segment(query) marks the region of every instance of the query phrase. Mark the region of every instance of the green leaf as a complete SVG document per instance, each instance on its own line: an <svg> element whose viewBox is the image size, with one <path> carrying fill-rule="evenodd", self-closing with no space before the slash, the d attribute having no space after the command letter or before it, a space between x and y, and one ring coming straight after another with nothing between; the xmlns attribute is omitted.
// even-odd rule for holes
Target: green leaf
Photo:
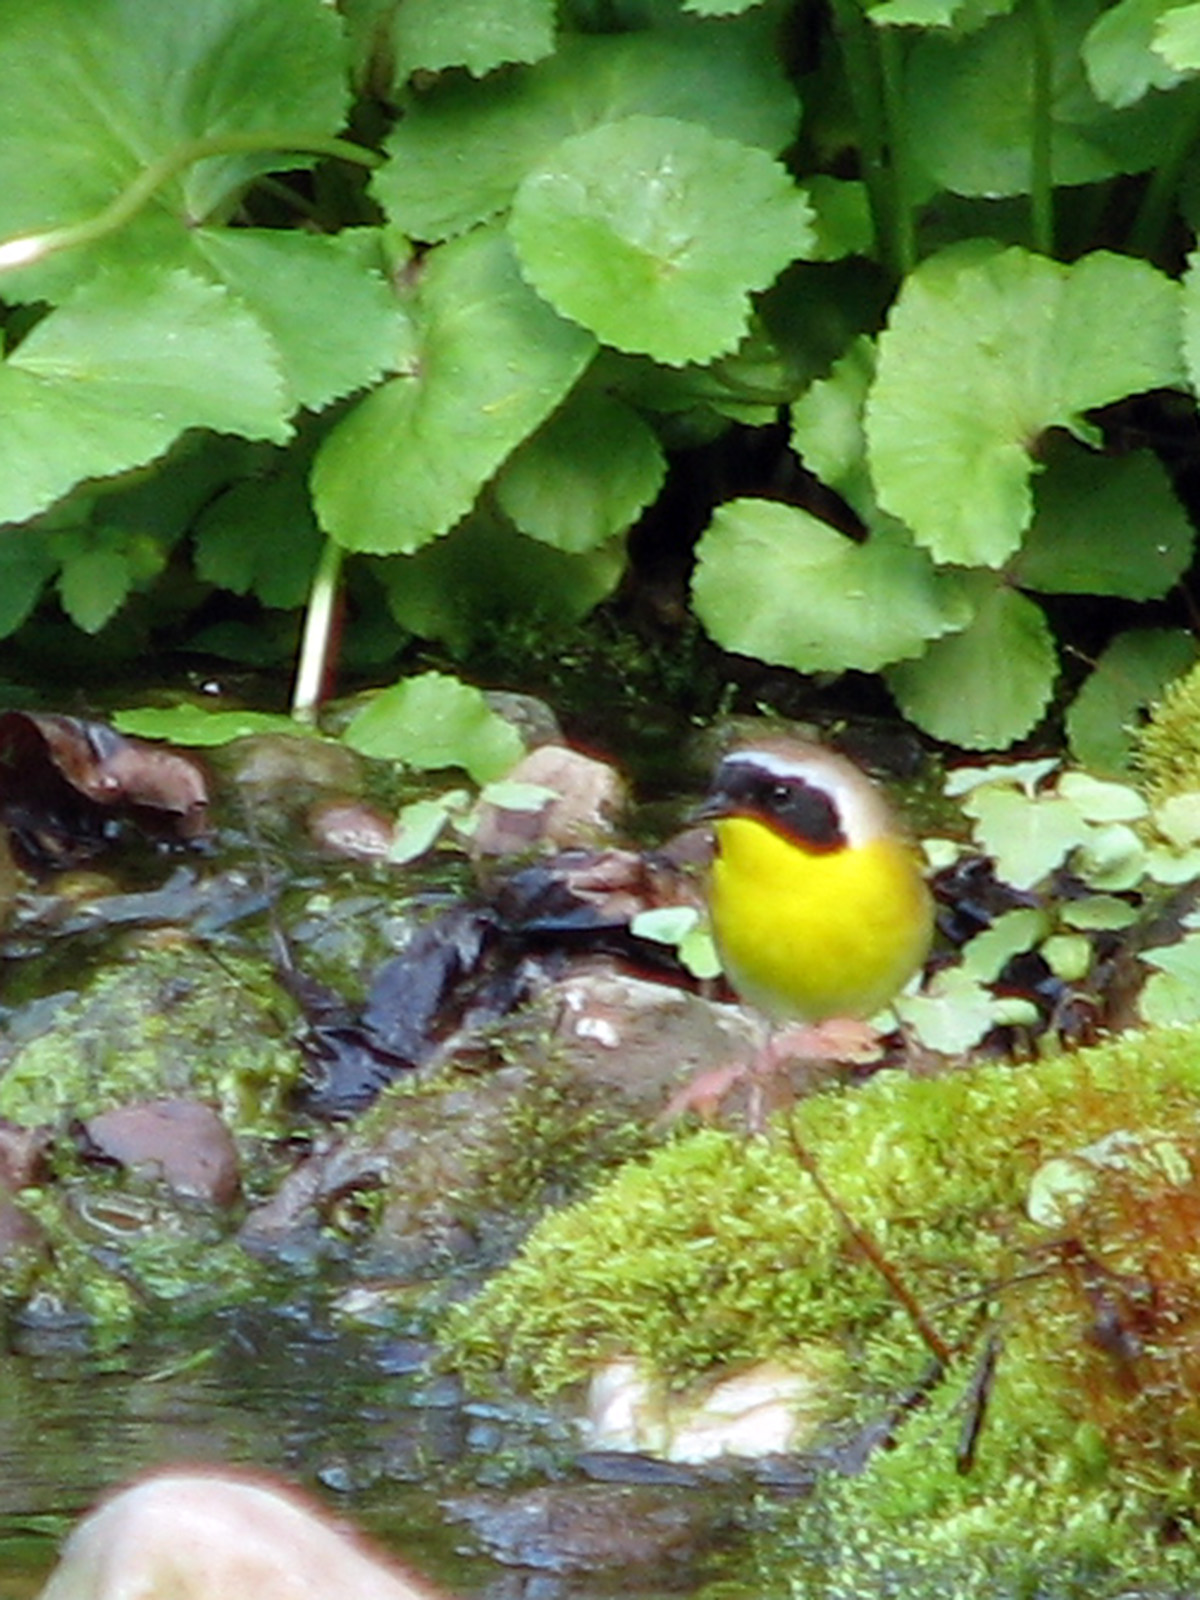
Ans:
<svg viewBox="0 0 1200 1600"><path fill-rule="evenodd" d="M504 64L535 62L550 54L554 47L555 17L554 0L467 0L405 0L396 8L392 39L398 84L417 71L438 72L451 67L462 67L479 78Z"/></svg>
<svg viewBox="0 0 1200 1600"><path fill-rule="evenodd" d="M889 668L886 681L905 715L933 736L972 750L1005 749L1034 726L1052 698L1058 663L1053 636L1042 611L1027 598L999 584L978 605L973 621L959 633L933 642L921 658Z"/></svg>
<svg viewBox="0 0 1200 1600"><path fill-rule="evenodd" d="M1070 854L1091 837L1091 828L1072 803L1053 795L1031 799L1008 787L988 786L974 792L963 807L975 820L974 837L980 848L993 858L1000 879L1020 889L1032 888L1065 862Z"/></svg>
<svg viewBox="0 0 1200 1600"><path fill-rule="evenodd" d="M224 284L253 312L274 341L293 404L316 410L396 369L412 342L412 329L392 290L378 273L365 271L338 239L298 232L211 228L194 230L193 238L196 250Z"/></svg>
<svg viewBox="0 0 1200 1600"><path fill-rule="evenodd" d="M1153 47L1155 53L1172 69L1181 74L1190 74L1200 70L1200 5L1194 4L1166 7L1155 28Z"/></svg>
<svg viewBox="0 0 1200 1600"><path fill-rule="evenodd" d="M1038 437L1051 426L1079 430L1085 412L1125 396L1180 382L1178 287L1147 263L1098 251L1068 267L1018 249L1001 250L952 250L923 263L904 283L879 342L877 377L867 403L866 427L872 472L881 506L905 521L938 561L998 567L1018 548L1033 511L1030 480Z"/></svg>
<svg viewBox="0 0 1200 1600"><path fill-rule="evenodd" d="M76 626L89 633L97 633L121 607L133 586L134 578L129 559L123 550L111 544L81 549L65 558L59 575L58 592L64 610Z"/></svg>
<svg viewBox="0 0 1200 1600"><path fill-rule="evenodd" d="M630 406L601 392L577 389L562 406L506 463L496 483L497 503L522 533L568 553L581 553L598 548L626 529L656 496L665 477L666 462L655 433Z"/></svg>
<svg viewBox="0 0 1200 1600"><path fill-rule="evenodd" d="M1071 444L1052 452L1049 463L1035 485L1035 517L1010 575L1019 586L1042 592L1109 595L1138 600L1162 598L1177 583L1192 559L1194 530L1159 459L1146 450L1107 458Z"/></svg>
<svg viewBox="0 0 1200 1600"><path fill-rule="evenodd" d="M734 348L747 328L751 291L765 288L789 262L812 251L812 210L784 168L761 149L717 137L698 125L664 117L634 116L567 139L522 180L514 202L510 228L525 276L554 307L617 349L645 353L669 365L707 361Z"/></svg>
<svg viewBox="0 0 1200 1600"><path fill-rule="evenodd" d="M1091 88L1098 98L1115 107L1121 108L1137 102L1151 89L1169 90L1182 79L1152 47L1160 20L1178 5L1178 0L1118 0L1117 4L1104 11L1090 28L1084 41L1082 55Z"/></svg>
<svg viewBox="0 0 1200 1600"><path fill-rule="evenodd" d="M172 5L153 0L6 0L0 8L0 57L5 63L5 93L0 99L0 237L82 221L100 212L153 162L190 140L217 134L292 131L320 136L337 134L349 106L339 19L321 0L205 0L202 5ZM6 295L55 299L106 263L127 267L146 260L177 260L190 249L189 231L216 212L226 213L244 185L266 171L311 164L313 157L268 150L210 158L187 168L158 191L153 202L100 244L54 256L5 278Z"/></svg>
<svg viewBox="0 0 1200 1600"><path fill-rule="evenodd" d="M1121 931L1137 922L1139 915L1138 907L1112 894L1093 894L1081 899L1063 902L1059 909L1059 916L1064 925L1083 931Z"/></svg>
<svg viewBox="0 0 1200 1600"><path fill-rule="evenodd" d="M380 692L354 717L342 736L348 746L372 758L402 762L423 770L461 766L479 783L499 777L511 768L524 752L521 738L514 727L490 709L482 692L452 677L432 672L400 682Z"/></svg>
<svg viewBox="0 0 1200 1600"><path fill-rule="evenodd" d="M1119 893L1138 887L1148 869L1148 849L1136 831L1124 823L1110 823L1094 827L1073 858L1072 869L1093 889L1115 893Z"/></svg>
<svg viewBox="0 0 1200 1600"><path fill-rule="evenodd" d="M915 159L940 183L955 193L990 198L1028 193L1031 186L1031 131L1035 124L1035 75L1031 68L1034 9L1024 4L963 39L930 32L917 42L909 58L907 86L908 125ZM1101 104L1091 90L1080 59L1085 36L1101 12L1100 0L1057 0L1048 10L1051 37L1050 148L1052 182L1057 186L1091 183L1153 166L1178 112L1165 98L1119 113Z"/></svg>
<svg viewBox="0 0 1200 1600"><path fill-rule="evenodd" d="M1145 984L1138 1002L1138 1010L1143 1022L1153 1026L1170 1026L1200 1022L1200 934L1190 934L1174 945L1138 952L1142 961L1158 969Z"/></svg>
<svg viewBox="0 0 1200 1600"><path fill-rule="evenodd" d="M905 1026L913 1031L927 1049L953 1056L960 1055L976 1046L991 1029L1005 1021L1036 1021L1036 1009L1031 1007L1031 1014L1023 1018L1011 1016L1008 1010L1009 1000L999 1000L982 985L953 966L937 974L924 993L901 996L894 1004L894 1010Z"/></svg>
<svg viewBox="0 0 1200 1600"><path fill-rule="evenodd" d="M811 256L818 261L835 261L851 255L868 256L874 253L875 237L869 202L869 191L863 182L836 179L821 173L806 177L805 186L814 214L814 245Z"/></svg>
<svg viewBox="0 0 1200 1600"><path fill-rule="evenodd" d="M867 462L863 416L866 399L875 373L875 344L863 335L853 341L845 354L836 361L828 378L814 382L791 408L791 444L807 466L823 483L836 490L866 523L878 514Z"/></svg>
<svg viewBox="0 0 1200 1600"><path fill-rule="evenodd" d="M522 279L503 233L478 230L431 252L425 263L415 309L420 353L412 369L375 389L330 432L318 454L311 479L319 522L345 549L408 554L446 533L467 513L481 488L505 459L557 406L595 352L592 337L555 314Z"/></svg>
<svg viewBox="0 0 1200 1600"><path fill-rule="evenodd" d="M523 628L542 626L559 630L578 621L612 592L626 566L622 540L583 555L568 555L476 514L454 529L451 534L411 556L386 562L380 573L394 618L417 636L442 640L457 654L463 654L486 633L519 617Z"/></svg>
<svg viewBox="0 0 1200 1600"><path fill-rule="evenodd" d="M120 732L137 737L167 741L174 744L196 747L219 747L241 738L264 733L279 733L306 738L319 737L314 730L286 715L248 710L217 710L195 705L181 704L171 707L132 708L116 712L110 720Z"/></svg>
<svg viewBox="0 0 1200 1600"><path fill-rule="evenodd" d="M1068 770L1062 774L1057 786L1058 794L1072 802L1087 821L1099 823L1139 821L1148 814L1148 805L1141 793L1130 785L1098 779L1087 772Z"/></svg>
<svg viewBox="0 0 1200 1600"><path fill-rule="evenodd" d="M998 916L991 925L969 940L962 950L960 967L965 975L981 983L993 983L1013 956L1037 949L1050 930L1050 918L1042 908L1014 908Z"/></svg>
<svg viewBox="0 0 1200 1600"><path fill-rule="evenodd" d="M744 499L720 505L699 543L692 589L695 612L709 633L724 648L803 671L874 670L920 650L925 642L967 622L971 614L956 579L940 576L902 530L880 530L860 545L807 512L780 502Z"/></svg>
<svg viewBox="0 0 1200 1600"><path fill-rule="evenodd" d="M720 135L777 152L794 139L799 109L769 30L737 23L708 26L607 35L564 35L553 57L537 65L476 83L448 80L413 100L386 143L390 161L373 176L372 189L389 217L405 232L421 240L436 242L505 212L526 172L543 164L563 138L639 112L693 121Z"/></svg>
<svg viewBox="0 0 1200 1600"><path fill-rule="evenodd" d="M24 623L33 611L49 578L57 565L45 537L39 531L20 528L0 529L0 638L8 637Z"/></svg>
<svg viewBox="0 0 1200 1600"><path fill-rule="evenodd" d="M1189 791L1172 795L1155 807L1154 820L1156 828L1168 842L1177 849L1184 849L1200 843L1200 793Z"/></svg>
<svg viewBox="0 0 1200 1600"><path fill-rule="evenodd" d="M387 858L395 864L405 864L426 854L437 842L460 808L459 797L464 791L453 791L450 796L419 800L404 806L397 817L396 828Z"/></svg>
<svg viewBox="0 0 1200 1600"><path fill-rule="evenodd" d="M289 609L306 603L324 539L313 514L305 473L306 457L294 450L284 455L275 474L235 482L201 514L194 532L195 569L204 580L237 594L253 593L265 606Z"/></svg>
<svg viewBox="0 0 1200 1600"><path fill-rule="evenodd" d="M107 476L155 459L187 428L201 427L279 441L288 438L288 404L271 345L256 321L221 289L181 271L158 274L148 270L96 278L38 324L0 369L0 520L20 521L45 508L83 478Z"/></svg>
<svg viewBox="0 0 1200 1600"><path fill-rule="evenodd" d="M1067 711L1066 726L1073 757L1097 772L1119 773L1127 767L1141 713L1159 697L1164 687L1196 661L1197 649L1193 634L1183 629L1140 629L1123 632L1109 642Z"/></svg>

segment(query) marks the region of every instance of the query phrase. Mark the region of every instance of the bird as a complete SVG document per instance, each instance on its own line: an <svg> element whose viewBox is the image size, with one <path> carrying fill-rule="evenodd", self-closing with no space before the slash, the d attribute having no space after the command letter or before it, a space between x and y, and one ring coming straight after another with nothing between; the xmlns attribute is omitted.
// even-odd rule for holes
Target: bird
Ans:
<svg viewBox="0 0 1200 1600"><path fill-rule="evenodd" d="M879 788L857 765L823 746L780 736L733 749L723 757L697 817L711 822L716 843L707 890L712 935L726 976L739 997L762 1014L772 1028L762 1068L793 1055L836 1056L840 1039L870 1036L864 1025L890 1003L926 960L933 932L933 903L917 857Z"/></svg>

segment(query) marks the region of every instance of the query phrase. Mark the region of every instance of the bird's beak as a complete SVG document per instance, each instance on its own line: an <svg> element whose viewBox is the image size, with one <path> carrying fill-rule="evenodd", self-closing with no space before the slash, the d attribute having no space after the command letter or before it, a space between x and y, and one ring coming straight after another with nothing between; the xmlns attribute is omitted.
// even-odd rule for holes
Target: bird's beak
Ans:
<svg viewBox="0 0 1200 1600"><path fill-rule="evenodd" d="M713 791L708 795L692 810L688 813L687 822L694 824L713 820L729 815L733 809L726 794L719 791Z"/></svg>

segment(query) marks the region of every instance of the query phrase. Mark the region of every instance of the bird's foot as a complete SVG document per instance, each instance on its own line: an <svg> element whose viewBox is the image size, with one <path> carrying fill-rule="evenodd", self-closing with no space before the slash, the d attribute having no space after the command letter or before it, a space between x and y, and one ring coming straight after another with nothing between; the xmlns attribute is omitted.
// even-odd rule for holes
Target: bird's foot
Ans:
<svg viewBox="0 0 1200 1600"><path fill-rule="evenodd" d="M794 1089L788 1070L797 1065L815 1076L834 1065L869 1063L881 1053L883 1036L867 1022L849 1018L832 1018L816 1024L791 1024L770 1030L761 1048L748 1060L735 1061L697 1074L672 1095L659 1120L668 1124L689 1111L711 1121L736 1089L746 1091L746 1122L753 1132L762 1132L769 1114L794 1100Z"/></svg>

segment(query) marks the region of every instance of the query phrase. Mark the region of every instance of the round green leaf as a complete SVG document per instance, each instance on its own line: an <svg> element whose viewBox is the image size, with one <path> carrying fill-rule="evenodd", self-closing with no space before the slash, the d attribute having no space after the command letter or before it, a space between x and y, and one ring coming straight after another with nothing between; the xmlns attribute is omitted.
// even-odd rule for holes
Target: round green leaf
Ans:
<svg viewBox="0 0 1200 1600"><path fill-rule="evenodd" d="M1075 759L1097 772L1116 773L1126 769L1139 716L1161 693L1165 686L1195 662L1197 649L1194 635L1183 629L1139 629L1120 633L1107 645L1071 705L1066 720L1069 743Z"/></svg>
<svg viewBox="0 0 1200 1600"><path fill-rule="evenodd" d="M396 82L402 82L415 71L438 72L451 67L464 67L478 78L502 65L517 62L534 62L550 54L554 46L555 16L554 0L506 0L498 6L495 0L406 0L395 8L392 30Z"/></svg>
<svg viewBox="0 0 1200 1600"><path fill-rule="evenodd" d="M1200 4L1189 4L1165 6L1154 30L1153 51L1173 71L1180 74L1190 74L1200 70Z"/></svg>
<svg viewBox="0 0 1200 1600"><path fill-rule="evenodd" d="M1133 104L1151 89L1171 89L1181 78L1152 47L1155 41L1156 26L1163 14L1177 5L1178 0L1119 0L1097 19L1090 28L1083 44L1083 59L1092 91L1107 104L1120 108Z"/></svg>
<svg viewBox="0 0 1200 1600"><path fill-rule="evenodd" d="M1036 482L1034 519L1011 574L1014 583L1040 592L1109 595L1138 600L1161 598L1176 584L1191 562L1195 532L1159 459L1146 450L1107 458L1071 443L1051 452L1049 463Z"/></svg>
<svg viewBox="0 0 1200 1600"><path fill-rule="evenodd" d="M577 326L558 317L521 278L503 233L481 229L432 251L427 258L415 308L419 351L412 369L376 388L329 433L316 458L312 481L315 507L322 526L347 550L408 554L447 532L467 513L481 488L507 457L558 405L594 353L594 341Z"/></svg>
<svg viewBox="0 0 1200 1600"><path fill-rule="evenodd" d="M602 342L673 365L707 361L734 348L746 329L752 291L765 288L788 263L812 250L811 208L784 168L760 149L719 138L698 125L661 117L634 116L564 140L542 165L526 175L515 197L510 228L525 273L538 291L564 315L591 329Z"/></svg>
<svg viewBox="0 0 1200 1600"><path fill-rule="evenodd" d="M400 762L425 770L460 766L478 782L485 782L507 772L522 755L523 746L517 730L490 708L481 691L450 676L431 672L400 682L378 693L352 720L342 736L345 743L366 756Z"/></svg>
<svg viewBox="0 0 1200 1600"><path fill-rule="evenodd" d="M1178 286L1144 262L1099 251L1068 266L1016 249L954 249L923 263L905 282L878 343L878 373L865 409L869 457L880 505L906 522L938 561L998 567L1017 549L1032 515L1032 453L1042 432L1056 426L1080 432L1084 413L1121 397L1180 382Z"/></svg>
<svg viewBox="0 0 1200 1600"><path fill-rule="evenodd" d="M915 157L930 174L954 193L992 198L1030 192L1032 130L1035 124L1035 75L1032 69L1034 10L1022 5L965 37L933 32L920 39L910 55L907 88L908 125ZM1173 108L1155 103L1119 114L1096 100L1085 74L1081 54L1085 35L1102 10L1098 0L1057 0L1048 8L1052 59L1049 113L1051 170L1055 186L1090 183L1155 165L1173 119Z"/></svg>
<svg viewBox="0 0 1200 1600"><path fill-rule="evenodd" d="M224 283L251 309L274 341L293 402L314 411L393 370L413 334L392 290L380 274L365 270L335 238L303 232L206 228L192 231L196 251Z"/></svg>
<svg viewBox="0 0 1200 1600"><path fill-rule="evenodd" d="M20 521L42 510L83 479L108 476L156 459L187 429L200 427L282 442L288 437L290 408L272 346L257 321L221 288L181 271L162 273L145 270L97 276L41 321L0 368L0 521Z"/></svg>
<svg viewBox="0 0 1200 1600"><path fill-rule="evenodd" d="M390 159L373 177L372 190L392 221L413 237L429 242L446 238L507 210L524 175L545 161L560 141L583 130L639 113L676 117L708 127L714 133L778 152L794 139L799 107L769 30L740 23L713 23L703 27L596 35L563 34L554 55L534 66L474 83L450 76L413 100L386 143Z"/></svg>
<svg viewBox="0 0 1200 1600"><path fill-rule="evenodd" d="M873 670L919 651L927 641L966 623L971 613L955 580L939 573L901 530L880 530L860 545L802 509L778 502L742 498L720 506L699 542L692 591L697 616L714 639L725 648L803 671Z"/></svg>
<svg viewBox="0 0 1200 1600"><path fill-rule="evenodd" d="M523 533L571 554L597 549L626 528L656 496L665 477L666 459L653 431L632 408L602 393L586 390L573 392L559 409L506 463L496 483L497 504Z"/></svg>
<svg viewBox="0 0 1200 1600"><path fill-rule="evenodd" d="M1072 852L1090 839L1092 830L1070 802L1053 795L1030 798L1009 787L994 784L973 793L969 811L975 820L974 841L995 861L997 873L1003 881L1021 889L1032 888L1062 864Z"/></svg>
<svg viewBox="0 0 1200 1600"><path fill-rule="evenodd" d="M887 682L904 714L931 735L969 749L999 749L1009 746L1034 726L1051 700L1058 665L1054 639L1042 611L1027 598L999 584L978 606L974 619L963 631L933 642L921 658L888 669Z"/></svg>
<svg viewBox="0 0 1200 1600"><path fill-rule="evenodd" d="M101 211L154 162L186 141L232 131L265 134L264 150L211 158L184 169L123 227L95 245L54 255L5 278L5 296L57 299L105 263L126 267L148 259L186 261L192 231L262 172L310 164L315 158L273 148L269 135L281 129L320 136L334 136L344 124L348 100L339 17L319 0L204 0L202 5L161 4L158 0L7 0L0 8L0 58L5 62L5 92L0 98L0 237L81 221Z"/></svg>

